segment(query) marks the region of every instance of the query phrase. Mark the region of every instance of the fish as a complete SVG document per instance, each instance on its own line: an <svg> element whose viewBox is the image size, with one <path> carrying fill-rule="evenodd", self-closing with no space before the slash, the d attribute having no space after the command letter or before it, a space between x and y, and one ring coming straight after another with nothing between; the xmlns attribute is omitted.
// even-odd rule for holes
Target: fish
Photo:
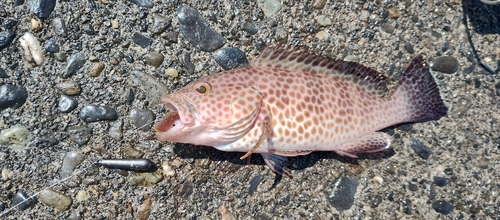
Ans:
<svg viewBox="0 0 500 220"><path fill-rule="evenodd" d="M287 157L306 155L315 151L332 151L342 156L357 158L357 154L378 152L389 148L393 142L393 137L379 130L398 124L423 122L437 120L446 115L448 110L443 101L439 87L421 55L412 60L401 76L395 90L389 91L387 77L373 69L354 62L336 60L324 55L311 52L306 48L279 45L266 47L261 53L249 66L225 71L203 77L191 82L182 88L160 98L168 111L160 121L154 125L158 140L213 147L221 151L247 153L239 159L244 159L255 153L262 155L265 162L275 173L291 177L290 171L286 166Z"/></svg>

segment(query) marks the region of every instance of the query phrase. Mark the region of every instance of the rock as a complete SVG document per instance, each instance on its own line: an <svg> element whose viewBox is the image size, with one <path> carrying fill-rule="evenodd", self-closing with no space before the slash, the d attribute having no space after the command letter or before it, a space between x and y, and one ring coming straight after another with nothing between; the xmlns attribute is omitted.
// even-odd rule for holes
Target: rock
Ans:
<svg viewBox="0 0 500 220"><path fill-rule="evenodd" d="M109 130L109 134L113 139L117 140L121 140L123 137L123 130L122 132L123 126L123 121L122 119L118 119L114 124L112 124Z"/></svg>
<svg viewBox="0 0 500 220"><path fill-rule="evenodd" d="M38 196L41 202L48 206L52 207L60 211L65 211L69 209L73 201L71 197L67 195L57 191L50 189L44 189L46 190L42 190Z"/></svg>
<svg viewBox="0 0 500 220"><path fill-rule="evenodd" d="M144 154L145 153L133 147L129 146L124 149L125 156L126 155L130 158L142 158L142 157Z"/></svg>
<svg viewBox="0 0 500 220"><path fill-rule="evenodd" d="M258 32L258 28L257 27L254 23L250 22L244 22L242 26L241 25L241 29L251 35L253 35L257 33Z"/></svg>
<svg viewBox="0 0 500 220"><path fill-rule="evenodd" d="M92 129L84 126L75 126L67 129L67 131L69 135L70 140L71 140L80 145L84 145L86 143L90 140L91 132L92 134Z"/></svg>
<svg viewBox="0 0 500 220"><path fill-rule="evenodd" d="M257 1L259 6L263 11L265 16L267 17L271 17L277 14L280 10L282 5L281 6L281 1L275 0L259 0Z"/></svg>
<svg viewBox="0 0 500 220"><path fill-rule="evenodd" d="M382 31L387 33L391 34L393 33L395 29L393 25L387 23L383 23L385 24L382 24L380 28L381 28Z"/></svg>
<svg viewBox="0 0 500 220"><path fill-rule="evenodd" d="M155 115L152 110L146 109L137 109L135 108L131 110L130 115L131 123L139 130L146 131L150 129L155 119Z"/></svg>
<svg viewBox="0 0 500 220"><path fill-rule="evenodd" d="M62 37L65 37L66 35L66 29L65 24L64 24L62 19L60 18L54 18L51 23L54 29L54 32L58 35Z"/></svg>
<svg viewBox="0 0 500 220"><path fill-rule="evenodd" d="M34 14L39 18L41 19L45 19L48 18L54 9L56 5L56 0L30 0L29 7L30 5L30 12Z"/></svg>
<svg viewBox="0 0 500 220"><path fill-rule="evenodd" d="M67 95L71 96L72 95L79 95L81 91L81 89L78 83L74 82L76 81L68 80L70 81L64 81L57 84L56 83L56 88L64 94Z"/></svg>
<svg viewBox="0 0 500 220"><path fill-rule="evenodd" d="M60 62L64 62L66 60L67 54L63 52L58 52L54 53L54 56L55 60L56 60Z"/></svg>
<svg viewBox="0 0 500 220"><path fill-rule="evenodd" d="M190 58L190 54L186 52L185 52L181 54L181 59L183 62L184 66L189 74L193 74L195 70L195 67Z"/></svg>
<svg viewBox="0 0 500 220"><path fill-rule="evenodd" d="M165 74L171 76L175 78L176 77L178 77L178 71L175 69L173 68L169 68L165 70Z"/></svg>
<svg viewBox="0 0 500 220"><path fill-rule="evenodd" d="M449 56L443 56L436 59L431 62L430 67L433 71L437 71L450 74L453 73L454 73L458 70L459 66L459 63L457 59L453 57Z"/></svg>
<svg viewBox="0 0 500 220"><path fill-rule="evenodd" d="M285 44L287 42L288 38L288 33L283 27L279 27L275 29L274 34L279 43Z"/></svg>
<svg viewBox="0 0 500 220"><path fill-rule="evenodd" d="M154 34L159 34L165 31L168 26L169 24L170 26L170 21L166 18L165 17L158 14L154 14L153 17L153 25L152 30Z"/></svg>
<svg viewBox="0 0 500 220"><path fill-rule="evenodd" d="M0 111L2 111L7 108L11 108L16 109L20 107L25 103L28 96L28 92L27 92L26 88L16 86L8 84L5 84L0 86Z"/></svg>
<svg viewBox="0 0 500 220"><path fill-rule="evenodd" d="M413 54L415 53L413 52L415 52L413 47L412 44L411 44L408 42L404 42L403 45L403 47L408 53Z"/></svg>
<svg viewBox="0 0 500 220"><path fill-rule="evenodd" d="M437 212L446 215L452 212L453 210L453 206L448 202L442 200L438 200L432 204L432 208Z"/></svg>
<svg viewBox="0 0 500 220"><path fill-rule="evenodd" d="M3 178L0 178L4 181L11 180L13 178L14 174L12 171L12 170L4 168L2 170L1 177Z"/></svg>
<svg viewBox="0 0 500 220"><path fill-rule="evenodd" d="M203 17L194 9L188 6L181 6L178 10L178 18L180 26L180 31L185 38L198 50L207 52L211 52L221 47L226 43L226 39L220 34L212 30L207 24Z"/></svg>
<svg viewBox="0 0 500 220"><path fill-rule="evenodd" d="M237 48L224 48L217 50L214 55L214 58L217 63L226 70L228 70L247 66L250 64L249 63L246 57L246 54L242 51Z"/></svg>
<svg viewBox="0 0 500 220"><path fill-rule="evenodd" d="M22 191L18 191L12 198L11 205L12 207L17 206L17 208L19 211L23 211L29 208L34 207L37 201L36 198L29 198L29 197L26 193Z"/></svg>
<svg viewBox="0 0 500 220"><path fill-rule="evenodd" d="M89 195L87 191L83 190L80 190L76 195L76 197L75 197L77 201L82 202L87 201L89 199Z"/></svg>
<svg viewBox="0 0 500 220"><path fill-rule="evenodd" d="M76 151L67 152L63 160L61 169L60 174L62 178L65 178L69 176L80 163L84 160L84 155L81 153Z"/></svg>
<svg viewBox="0 0 500 220"><path fill-rule="evenodd" d="M164 38L168 40L171 43L177 43L178 41L178 33L174 32L167 32L164 36Z"/></svg>
<svg viewBox="0 0 500 220"><path fill-rule="evenodd" d="M149 8L153 8L154 5L152 4L154 3L149 0L128 0L131 2L139 6L140 7Z"/></svg>
<svg viewBox="0 0 500 220"><path fill-rule="evenodd" d="M407 199L406 198L403 202L403 210L405 214L411 214L412 206L411 208L412 204L411 200Z"/></svg>
<svg viewBox="0 0 500 220"><path fill-rule="evenodd" d="M39 42L36 37L32 34L28 32L27 32L20 38L19 39L20 44L23 51L23 56L25 63L28 68L32 68L43 65L44 60L44 56L42 52L42 49Z"/></svg>
<svg viewBox="0 0 500 220"><path fill-rule="evenodd" d="M59 98L58 109L58 110L64 113L68 113L72 111L78 106L78 102L76 98L71 96L65 95L64 94Z"/></svg>
<svg viewBox="0 0 500 220"><path fill-rule="evenodd" d="M164 56L161 53L153 51L148 53L144 56L146 63L157 68L158 67L159 67L164 60Z"/></svg>
<svg viewBox="0 0 500 220"><path fill-rule="evenodd" d="M43 22L37 17L32 17L31 20L31 30L36 32L40 31L43 27Z"/></svg>
<svg viewBox="0 0 500 220"><path fill-rule="evenodd" d="M159 171L155 171L157 172L143 173L134 173L128 176L128 183L132 186L142 186L146 187L154 185L163 180L163 177Z"/></svg>
<svg viewBox="0 0 500 220"><path fill-rule="evenodd" d="M0 78L9 78L9 76L4 69L0 67ZM0 110L1 112L1 107ZM0 106L2 106L1 104Z"/></svg>
<svg viewBox="0 0 500 220"><path fill-rule="evenodd" d="M439 187L442 187L448 184L449 183L449 179L444 177L442 177L434 176L433 179L434 183Z"/></svg>
<svg viewBox="0 0 500 220"><path fill-rule="evenodd" d="M199 159L195 161L195 166L199 167L200 168L207 169L209 168L211 163L211 159L203 158L205 159Z"/></svg>
<svg viewBox="0 0 500 220"><path fill-rule="evenodd" d="M5 30L5 31L0 32L0 50L1 50L9 46L9 45L15 38L15 33L13 31L9 30Z"/></svg>
<svg viewBox="0 0 500 220"><path fill-rule="evenodd" d="M248 192L251 196L256 191L259 184L263 181L264 177L265 176L260 174L255 176L249 181L248 190Z"/></svg>
<svg viewBox="0 0 500 220"><path fill-rule="evenodd" d="M330 36L330 34L326 31L322 31L324 30L320 31L317 33L316 33L315 37L319 39L318 40L322 41L327 40Z"/></svg>
<svg viewBox="0 0 500 220"><path fill-rule="evenodd" d="M223 205L222 204L219 208L219 212L221 213L221 219L224 220L236 220L236 219L230 211Z"/></svg>
<svg viewBox="0 0 500 220"><path fill-rule="evenodd" d="M340 212L350 209L354 202L354 197L357 190L358 182L356 179L350 177L344 176L340 176L336 181L333 188L332 192L328 196L328 200L331 205Z"/></svg>
<svg viewBox="0 0 500 220"><path fill-rule="evenodd" d="M142 205L138 206L135 212L135 219L138 220L148 220L151 212L151 207L152 201L150 196L148 196Z"/></svg>
<svg viewBox="0 0 500 220"><path fill-rule="evenodd" d="M90 104L92 105L87 105L83 107L80 111L80 117L83 121L87 123L100 121L103 120L116 120L118 117L117 113L115 109L107 106L100 106L94 105Z"/></svg>
<svg viewBox="0 0 500 220"><path fill-rule="evenodd" d="M315 0L315 1L312 6L312 7L316 9L320 9L324 8L325 5L328 0Z"/></svg>
<svg viewBox="0 0 500 220"><path fill-rule="evenodd" d="M62 78L66 78L70 77L80 70L84 65L87 59L87 57L82 53L76 53L69 59L65 71L62 72L61 75Z"/></svg>
<svg viewBox="0 0 500 220"><path fill-rule="evenodd" d="M28 144L29 138L30 133L28 129L20 125L15 125L9 128L5 129L3 129L0 133L0 145L3 145L17 151L22 150L26 148Z"/></svg>
<svg viewBox="0 0 500 220"><path fill-rule="evenodd" d="M44 47L45 51L51 53L55 53L60 51L60 48L58 44L57 43L55 38L52 38L50 39L46 42Z"/></svg>
<svg viewBox="0 0 500 220"><path fill-rule="evenodd" d="M429 188L427 190L427 194L430 200L433 200L436 196L435 184L430 184Z"/></svg>
<svg viewBox="0 0 500 220"><path fill-rule="evenodd" d="M135 97L134 90L130 88L130 89L127 90L125 95L126 101L128 105L131 105L132 103L135 99Z"/></svg>
<svg viewBox="0 0 500 220"><path fill-rule="evenodd" d="M349 62L359 62L359 58L355 55L348 55L342 60Z"/></svg>
<svg viewBox="0 0 500 220"><path fill-rule="evenodd" d="M319 15L316 19L317 23L321 26L325 27L326 26L331 26L332 24L332 22L330 18L324 15Z"/></svg>
<svg viewBox="0 0 500 220"><path fill-rule="evenodd" d="M90 78L91 77L96 77L100 76L101 73L105 67L105 64L102 62L93 62L92 65L91 69L88 74Z"/></svg>
<svg viewBox="0 0 500 220"><path fill-rule="evenodd" d="M133 71L132 74L133 80L142 87L143 91L149 91L149 97L152 103L161 103L161 97L165 94L171 93L170 92L170 91L165 84L162 83L155 78L151 76L140 71Z"/></svg>
<svg viewBox="0 0 500 220"><path fill-rule="evenodd" d="M415 139L412 139L410 144L410 148L414 150L414 152L418 155L423 159L428 159L431 153L431 151L426 145L419 141Z"/></svg>
<svg viewBox="0 0 500 220"><path fill-rule="evenodd" d="M142 47L143 48L148 48L154 42L151 39L144 36L138 33L134 33L132 39L134 43Z"/></svg>

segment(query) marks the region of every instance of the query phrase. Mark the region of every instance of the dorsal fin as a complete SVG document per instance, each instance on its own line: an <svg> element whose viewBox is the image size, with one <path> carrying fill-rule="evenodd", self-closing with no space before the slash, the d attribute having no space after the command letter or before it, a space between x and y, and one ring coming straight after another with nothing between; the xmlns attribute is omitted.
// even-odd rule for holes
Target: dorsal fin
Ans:
<svg viewBox="0 0 500 220"><path fill-rule="evenodd" d="M252 66L257 67L264 67L284 69L320 74L329 75L333 77L338 77L338 79L350 82L370 93L382 97L387 95L387 81L386 76L370 68L354 62L336 60L324 55L319 55L313 52L309 52L307 48L286 46L285 48L280 45L274 47L269 46L263 50L259 57L252 62Z"/></svg>

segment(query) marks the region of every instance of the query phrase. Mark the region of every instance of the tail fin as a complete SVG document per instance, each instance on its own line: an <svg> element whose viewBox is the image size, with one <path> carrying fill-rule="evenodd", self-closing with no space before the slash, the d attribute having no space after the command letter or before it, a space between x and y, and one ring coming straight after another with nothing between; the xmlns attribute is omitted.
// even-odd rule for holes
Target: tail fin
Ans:
<svg viewBox="0 0 500 220"><path fill-rule="evenodd" d="M438 86L430 72L427 64L420 55L414 59L405 70L398 85L394 95L402 95L406 103L407 116L405 122L422 122L432 120L437 120L447 114L447 108L444 104L441 98Z"/></svg>

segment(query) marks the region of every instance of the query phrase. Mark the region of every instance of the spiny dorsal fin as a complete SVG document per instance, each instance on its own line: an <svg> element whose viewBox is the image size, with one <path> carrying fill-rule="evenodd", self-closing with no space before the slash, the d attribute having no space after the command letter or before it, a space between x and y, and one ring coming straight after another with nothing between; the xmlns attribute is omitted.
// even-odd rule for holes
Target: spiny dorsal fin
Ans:
<svg viewBox="0 0 500 220"><path fill-rule="evenodd" d="M381 97L386 95L388 90L386 85L387 81L386 76L372 69L357 63L332 59L332 58L323 55L319 55L313 52L309 52L306 48L286 46L285 48L280 45L274 47L269 46L263 50L259 57L253 60L252 66L259 67L265 67L291 70L328 75L336 77L340 80L348 81L370 93Z"/></svg>

